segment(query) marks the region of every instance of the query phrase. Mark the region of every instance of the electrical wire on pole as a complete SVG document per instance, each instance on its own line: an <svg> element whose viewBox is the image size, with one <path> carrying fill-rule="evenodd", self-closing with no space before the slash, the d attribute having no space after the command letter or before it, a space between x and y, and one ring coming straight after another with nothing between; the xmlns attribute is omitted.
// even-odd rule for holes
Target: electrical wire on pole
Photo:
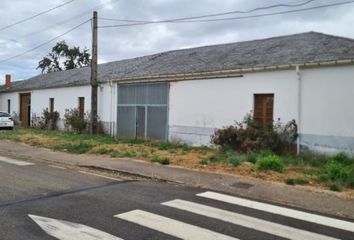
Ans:
<svg viewBox="0 0 354 240"><path fill-rule="evenodd" d="M203 15L188 17L178 18L166 20L161 20L164 21L179 21L195 19L200 19L210 17L214 17L227 15L236 14L245 14L254 12L258 11L267 10L274 8L284 7L291 8L307 5L318 0L308 0L308 1L300 3L294 4L276 4L268 6L260 7L244 11L237 10L225 12L211 14ZM143 23L154 23L154 21L141 20L127 19L121 19L109 18L101 17L98 19L102 20L113 21L122 22Z"/></svg>
<svg viewBox="0 0 354 240"><path fill-rule="evenodd" d="M136 26L153 24L168 23L193 23L197 22L201 23L206 22L210 22L227 21L234 20L249 19L269 16L273 16L292 13L307 11L319 9L332 7L350 4L354 3L354 1L352 0L350 1L340 2L336 3L321 5L319 5L311 7L292 10L274 12L270 13L266 13L254 15L243 16L235 17L207 19L200 19L194 20L194 17L188 17L188 21L187 18L170 19L166 20L156 21L149 21L137 20L139 22L133 23L126 24L108 25L98 26L98 28L112 28L123 27ZM200 16L196 17L199 18Z"/></svg>
<svg viewBox="0 0 354 240"><path fill-rule="evenodd" d="M91 15L93 11L96 11L104 7L107 3L101 3L87 10L73 16L62 21L57 22L40 29L33 32L28 33L18 37L16 37L17 42L19 40L25 39L44 32L48 30L51 30L55 28L56 27L60 26L77 19L89 14ZM2 47L11 42L12 41L8 40L1 43L0 42L0 47ZM113 4L117 2L119 0L113 0L109 3L112 4Z"/></svg>
<svg viewBox="0 0 354 240"><path fill-rule="evenodd" d="M26 51L12 56L4 59L0 60L0 63L3 63L19 57L31 52L42 47L59 38L75 30L88 22L92 21L91 20L90 18L89 20L85 21L63 33L57 36L34 47Z"/></svg>
<svg viewBox="0 0 354 240"><path fill-rule="evenodd" d="M25 22L35 18L39 16L43 15L52 11L59 8L69 4L75 1L76 0L71 0L69 1L64 3L56 6L47 10L44 11L36 14L32 16L26 18L18 21L9 25L5 26L0 28L0 31L2 31L4 30L12 27Z"/></svg>

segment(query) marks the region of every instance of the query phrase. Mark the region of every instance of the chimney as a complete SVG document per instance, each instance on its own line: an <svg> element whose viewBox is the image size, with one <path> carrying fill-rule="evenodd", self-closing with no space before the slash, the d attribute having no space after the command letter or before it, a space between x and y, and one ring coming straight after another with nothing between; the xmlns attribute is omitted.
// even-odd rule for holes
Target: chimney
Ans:
<svg viewBox="0 0 354 240"><path fill-rule="evenodd" d="M11 85L11 75L10 74L6 74L5 77L5 85L8 87L12 86Z"/></svg>

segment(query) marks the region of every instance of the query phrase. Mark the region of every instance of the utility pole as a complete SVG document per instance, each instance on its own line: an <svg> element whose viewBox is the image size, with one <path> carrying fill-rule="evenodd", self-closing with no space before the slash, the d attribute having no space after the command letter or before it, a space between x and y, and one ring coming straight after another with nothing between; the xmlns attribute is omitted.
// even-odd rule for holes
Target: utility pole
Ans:
<svg viewBox="0 0 354 240"><path fill-rule="evenodd" d="M91 91L91 120L90 133L92 134L96 134L97 132L98 118L97 113L98 115L98 96L97 98L98 93L97 68L97 40L98 36L97 31L97 12L95 11L93 12L92 27L92 49L91 70L91 78L90 80L92 93Z"/></svg>

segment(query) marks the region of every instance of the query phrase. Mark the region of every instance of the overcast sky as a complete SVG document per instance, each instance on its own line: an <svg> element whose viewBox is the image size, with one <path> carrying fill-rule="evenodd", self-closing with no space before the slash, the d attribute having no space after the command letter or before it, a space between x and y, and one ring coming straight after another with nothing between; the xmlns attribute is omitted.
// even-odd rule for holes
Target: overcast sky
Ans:
<svg viewBox="0 0 354 240"><path fill-rule="evenodd" d="M203 23L174 23L99 29L99 63L135 57L170 50L223 43L242 41L309 31L317 31L325 33L354 38L353 24L354 20L354 3L347 5L296 13L250 19ZM248 10L259 7L282 3L299 3L304 2L308 0L269 0L265 1L255 0L76 0L71 3L39 17L7 29L0 31L0 61L17 54L24 52L65 32L77 25L91 18L93 8L97 8L99 17L122 19L158 20L201 15L238 10ZM91 48L91 25L88 23L51 43L23 56L4 63L0 63L0 70L1 80L6 73L12 74L14 80L25 79L40 73L36 68L39 62L59 40L65 40L71 45ZM1 0L0 10L1 16L0 28L51 8L70 0ZM307 7L331 3L343 2L348 0L316 0ZM289 10L289 8L276 8L270 10L257 12L252 14L266 13L276 11ZM99 25L111 25L120 23L99 19ZM245 14L238 14L228 16L245 16Z"/></svg>

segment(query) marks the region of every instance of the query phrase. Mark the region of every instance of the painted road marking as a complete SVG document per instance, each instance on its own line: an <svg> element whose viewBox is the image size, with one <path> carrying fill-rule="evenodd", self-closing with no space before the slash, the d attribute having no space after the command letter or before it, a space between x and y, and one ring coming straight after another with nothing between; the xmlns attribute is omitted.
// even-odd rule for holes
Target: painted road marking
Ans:
<svg viewBox="0 0 354 240"><path fill-rule="evenodd" d="M28 215L31 219L39 225L47 234L60 240L76 240L80 239L91 240L124 240L99 230L90 227L85 225L74 223L66 221L49 218L33 215Z"/></svg>
<svg viewBox="0 0 354 240"><path fill-rule="evenodd" d="M123 180L119 179L111 177L106 176L93 173L84 171L78 171L81 173L94 176L103 178L116 181L121 181Z"/></svg>
<svg viewBox="0 0 354 240"><path fill-rule="evenodd" d="M17 160L1 156L0 157L0 162L3 162L16 165L19 166L25 166L34 165L33 163Z"/></svg>
<svg viewBox="0 0 354 240"><path fill-rule="evenodd" d="M300 239L303 240L332 240L337 239L319 234L290 227L260 219L224 210L200 204L182 200L177 199L175 200L163 203L161 204L163 205L175 208L196 214L216 219L249 228L259 231L282 237L289 239L296 240Z"/></svg>
<svg viewBox="0 0 354 240"><path fill-rule="evenodd" d="M49 165L50 167L59 169L63 170L67 170L65 169L67 168L59 166L55 165Z"/></svg>
<svg viewBox="0 0 354 240"><path fill-rule="evenodd" d="M227 195L208 191L203 193L197 194L197 196L203 197L224 202L232 204L250 208L284 216L318 224L348 231L354 232L354 223L346 221L328 217L322 216L301 211L287 208L273 205L259 202L245 199Z"/></svg>
<svg viewBox="0 0 354 240"><path fill-rule="evenodd" d="M228 236L202 228L175 220L144 211L140 210L134 210L121 214L115 215L115 217L147 227L154 230L173 236L179 238L187 240L236 240L238 239Z"/></svg>

